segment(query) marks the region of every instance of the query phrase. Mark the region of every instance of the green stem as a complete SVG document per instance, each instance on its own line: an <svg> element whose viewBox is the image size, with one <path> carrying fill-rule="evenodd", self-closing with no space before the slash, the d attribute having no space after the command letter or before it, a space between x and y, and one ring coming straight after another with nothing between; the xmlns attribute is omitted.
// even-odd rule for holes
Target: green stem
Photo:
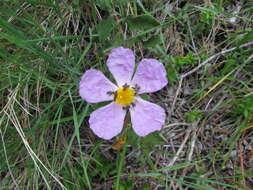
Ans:
<svg viewBox="0 0 253 190"><path fill-rule="evenodd" d="M123 165L125 157L126 150L127 146L127 142L126 144L124 144L122 152L120 154L120 158L118 167L117 172L116 184L116 188L114 189L119 190L120 188L120 179Z"/></svg>

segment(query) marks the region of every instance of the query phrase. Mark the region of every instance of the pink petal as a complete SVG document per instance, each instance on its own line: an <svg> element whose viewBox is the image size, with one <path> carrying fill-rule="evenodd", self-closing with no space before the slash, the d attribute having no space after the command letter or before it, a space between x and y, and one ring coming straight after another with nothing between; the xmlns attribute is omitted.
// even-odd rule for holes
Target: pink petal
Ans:
<svg viewBox="0 0 253 190"><path fill-rule="evenodd" d="M114 91L118 88L116 86L107 79L101 71L94 69L89 69L91 70L87 70L82 77L79 86L79 93L81 97L85 100L90 103L95 103L104 101L108 101L113 99L113 96L106 93L109 91Z"/></svg>
<svg viewBox="0 0 253 190"><path fill-rule="evenodd" d="M113 102L111 103L98 109L91 113L89 121L90 127L97 136L104 139L110 139L118 134L122 131L126 111L122 109L123 108Z"/></svg>
<svg viewBox="0 0 253 190"><path fill-rule="evenodd" d="M135 86L136 84L140 87L139 94L145 93L149 93L157 91L166 86L168 82L167 79L166 75L166 71L162 63L161 63L155 59L143 59L138 66L135 74L131 83L132 86Z"/></svg>
<svg viewBox="0 0 253 190"><path fill-rule="evenodd" d="M161 129L165 122L165 119L166 115L164 109L157 105L150 102L144 100L140 98L136 98L136 104L135 106L130 108L131 121L132 123L133 128L137 135L141 136L145 136L152 132L156 131Z"/></svg>
<svg viewBox="0 0 253 190"><path fill-rule="evenodd" d="M121 47L117 47L119 48L114 48L109 55L107 62L107 65L110 71L113 75L119 86L123 86L125 83L129 84L133 74L135 63L135 59L133 51L127 48Z"/></svg>

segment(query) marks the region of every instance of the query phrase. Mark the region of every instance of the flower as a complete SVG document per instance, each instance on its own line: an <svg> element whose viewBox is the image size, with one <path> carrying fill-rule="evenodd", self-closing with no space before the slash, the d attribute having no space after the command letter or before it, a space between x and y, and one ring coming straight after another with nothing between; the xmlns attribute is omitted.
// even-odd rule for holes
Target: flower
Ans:
<svg viewBox="0 0 253 190"><path fill-rule="evenodd" d="M105 77L101 71L94 69L87 70L83 75L80 82L79 91L80 97L90 103L96 103L106 101L112 101L111 103L92 112L89 119L89 124L94 133L101 138L106 139L110 139L118 134L122 131L125 117L127 110L129 110L133 129L138 136L145 136L150 133L161 129L165 121L165 113L164 109L157 105L142 99L139 95L145 93L149 93L157 91L167 85L166 71L163 65L155 59L142 59L134 74L135 64L135 57L133 51L127 48L121 47L117 47L112 50L106 63L110 71L114 77L118 85L115 85Z"/></svg>

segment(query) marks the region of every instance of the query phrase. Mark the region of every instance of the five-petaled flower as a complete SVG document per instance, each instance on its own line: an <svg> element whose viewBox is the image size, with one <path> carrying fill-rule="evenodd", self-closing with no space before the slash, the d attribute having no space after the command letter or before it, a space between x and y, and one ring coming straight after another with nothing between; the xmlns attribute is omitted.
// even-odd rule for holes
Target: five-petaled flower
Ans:
<svg viewBox="0 0 253 190"><path fill-rule="evenodd" d="M145 93L149 93L157 91L164 87L167 84L166 71L163 65L155 59L142 59L134 74L135 66L135 57L133 51L127 48L121 47L117 47L112 50L106 63L110 71L114 77L118 85L115 85L106 78L101 71L94 69L87 70L81 78L79 90L80 96L89 103L96 103L106 101L112 101L111 103L92 112L89 119L89 124L94 133L101 138L106 139L110 139L122 132L125 116L128 109L130 112L132 126L136 134L140 136L145 136L150 133L161 129L165 121L165 113L164 109L157 105L142 99L139 95Z"/></svg>

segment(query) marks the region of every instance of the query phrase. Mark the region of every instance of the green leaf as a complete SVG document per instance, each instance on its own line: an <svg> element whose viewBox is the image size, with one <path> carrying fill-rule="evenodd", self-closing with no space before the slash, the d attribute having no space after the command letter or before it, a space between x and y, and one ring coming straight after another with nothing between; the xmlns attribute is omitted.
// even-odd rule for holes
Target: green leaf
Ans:
<svg viewBox="0 0 253 190"><path fill-rule="evenodd" d="M149 15L142 15L138 16L128 16L126 22L127 20L128 25L130 29L131 30L144 31L150 29L151 29L160 25L160 23L153 17Z"/></svg>
<svg viewBox="0 0 253 190"><path fill-rule="evenodd" d="M174 61L177 68L184 68L182 67L187 66L189 65L194 66L196 64L197 60L197 58L192 54L194 53L190 52L185 56L175 56L173 61Z"/></svg>
<svg viewBox="0 0 253 190"><path fill-rule="evenodd" d="M153 36L148 39L142 43L145 45L143 46L153 48L157 45L161 44L161 39L159 35L157 36Z"/></svg>
<svg viewBox="0 0 253 190"><path fill-rule="evenodd" d="M105 40L108 36L109 37L114 27L115 23L114 19L112 18L114 17L109 17L106 19L101 21L96 27L97 32L101 40Z"/></svg>
<svg viewBox="0 0 253 190"><path fill-rule="evenodd" d="M143 98L145 100L149 101L150 97L150 95L148 94L142 94L140 95L142 99Z"/></svg>
<svg viewBox="0 0 253 190"><path fill-rule="evenodd" d="M154 146L156 145L160 145L164 143L163 139L159 136L159 132L154 132L150 134L149 135L142 138L141 138L140 142L141 144L142 150L148 152L146 153L153 151ZM147 125L146 127L148 127Z"/></svg>
<svg viewBox="0 0 253 190"><path fill-rule="evenodd" d="M134 148L139 148L139 139L140 139L133 130L132 127L128 130L127 144L128 143L129 144Z"/></svg>
<svg viewBox="0 0 253 190"><path fill-rule="evenodd" d="M186 118L187 122L192 122L196 121L202 117L202 113L201 112L197 110L193 110L193 111L186 113Z"/></svg>
<svg viewBox="0 0 253 190"><path fill-rule="evenodd" d="M111 0L96 0L95 3L96 4L102 9L106 11L108 11L112 8L112 4Z"/></svg>
<svg viewBox="0 0 253 190"><path fill-rule="evenodd" d="M167 74L168 80L169 78L169 83L172 84L177 80L177 73L173 67L172 65L166 65Z"/></svg>

